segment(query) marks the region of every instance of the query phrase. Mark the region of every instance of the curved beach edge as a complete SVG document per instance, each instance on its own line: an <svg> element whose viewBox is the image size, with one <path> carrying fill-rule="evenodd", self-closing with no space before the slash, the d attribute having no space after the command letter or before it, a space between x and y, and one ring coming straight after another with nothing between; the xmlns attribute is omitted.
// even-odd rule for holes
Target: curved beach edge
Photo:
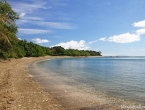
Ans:
<svg viewBox="0 0 145 110"><path fill-rule="evenodd" d="M0 110L7 110L5 109L14 110L68 110L64 105L60 103L60 101L55 98L54 98L52 94L44 90L43 86L36 82L33 75L29 74L28 65L35 63L39 61L57 58L71 58L69 57L62 57L56 56L54 57L50 56L46 56L44 57L40 57L34 58L34 57L18 59L12 59L9 61L1 61L0 64L0 106ZM111 105L105 104L99 104L95 106L90 106L84 107L86 106L80 108L80 107L75 109L78 110L95 110L100 109L104 110L121 109L120 105L117 106L112 104Z"/></svg>
<svg viewBox="0 0 145 110"><path fill-rule="evenodd" d="M61 104L48 93L44 91L42 87L37 83L33 80L33 76L28 73L28 68L27 68L30 63L33 63L37 61L50 59L53 58L58 58L60 57L45 56L47 57L43 57L31 58L33 57L28 58L16 59L12 59L9 61L1 61L0 64L0 106L0 110L4 110L8 109L13 110L34 110L32 109L39 110L64 110L64 109Z"/></svg>

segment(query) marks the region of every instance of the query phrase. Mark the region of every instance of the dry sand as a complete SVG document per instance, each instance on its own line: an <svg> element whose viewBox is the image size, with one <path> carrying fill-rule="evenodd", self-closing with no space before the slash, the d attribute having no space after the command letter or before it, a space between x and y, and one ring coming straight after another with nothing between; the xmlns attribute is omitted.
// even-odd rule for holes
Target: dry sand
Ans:
<svg viewBox="0 0 145 110"><path fill-rule="evenodd" d="M28 73L28 64L32 63L32 62L41 60L46 59L55 58L57 57L53 57L47 56L48 57L44 57L32 58L33 57L28 58L16 59L12 59L9 61L0 61L0 110L121 110L120 104L118 105L114 103L105 103L110 101L108 100L106 100L104 104L104 101L102 104L102 100L104 100L104 99L100 99L100 101L94 102L97 104L95 106L91 105L86 106L86 104L84 103L77 102L77 97L76 98L75 103L72 103L72 107L66 108L68 107L67 104L67 100L69 100L68 102L72 102L68 98L65 102L64 100L65 103L60 102L60 100L54 96L55 94L48 93L53 91L48 91L44 90L44 89L41 84L40 84L34 80L34 77L29 74ZM89 96L77 93L75 93L75 91L76 90L72 90L70 98L71 96L78 96L86 99L85 97L91 100L91 96L90 99ZM49 90L51 90L51 86L50 89L48 86ZM127 109L121 109L124 110L126 110ZM55 86L58 88L60 87Z"/></svg>
<svg viewBox="0 0 145 110"><path fill-rule="evenodd" d="M48 55L47 57L31 58L13 59L10 60L12 61L0 61L0 110L63 110L63 107L59 104L60 103L56 100L50 95L44 91L42 87L35 82L34 81L28 73L27 66L30 63L38 60L50 58Z"/></svg>

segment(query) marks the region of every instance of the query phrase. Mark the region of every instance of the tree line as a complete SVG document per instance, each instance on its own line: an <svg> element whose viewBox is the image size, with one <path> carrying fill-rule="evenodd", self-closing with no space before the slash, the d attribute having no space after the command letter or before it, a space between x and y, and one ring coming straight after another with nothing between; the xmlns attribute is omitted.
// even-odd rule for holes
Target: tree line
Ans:
<svg viewBox="0 0 145 110"><path fill-rule="evenodd" d="M50 47L52 48L41 46L32 42L29 42L25 40L19 40L18 44L17 45L18 49L17 47L17 54L19 58L22 57L36 57L49 55L54 56L101 56L101 52L98 52L89 50L85 50L69 49L64 49L64 48L60 46Z"/></svg>
<svg viewBox="0 0 145 110"><path fill-rule="evenodd" d="M52 47L51 48L47 47L41 46L32 42L29 42L25 40L19 40L16 35L17 31L18 33L18 28L16 25L15 21L19 19L19 17L18 15L5 0L4 1L0 0L0 58L3 59L14 58L31 57L36 57L49 55L56 56L101 56L101 52L99 52L88 50L67 49L64 49L64 48L60 46Z"/></svg>

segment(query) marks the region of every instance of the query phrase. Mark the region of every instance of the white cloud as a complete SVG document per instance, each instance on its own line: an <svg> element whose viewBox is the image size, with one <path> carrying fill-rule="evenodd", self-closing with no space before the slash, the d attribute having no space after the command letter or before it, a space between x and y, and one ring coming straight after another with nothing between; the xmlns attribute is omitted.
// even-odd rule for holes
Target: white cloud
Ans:
<svg viewBox="0 0 145 110"><path fill-rule="evenodd" d="M111 37L109 37L108 41L112 42L121 43L128 43L133 42L140 41L140 36L135 34L125 33L126 34L116 35L115 35Z"/></svg>
<svg viewBox="0 0 145 110"><path fill-rule="evenodd" d="M61 29L74 29L76 27L74 26L73 25L68 23L54 22L34 22L38 25L54 28Z"/></svg>
<svg viewBox="0 0 145 110"><path fill-rule="evenodd" d="M145 34L145 28L141 29L140 29L135 32L140 35L142 34Z"/></svg>
<svg viewBox="0 0 145 110"><path fill-rule="evenodd" d="M42 18L38 17L23 17L23 19L18 21L18 24L23 24L28 23L41 26L46 27L48 27L58 29L74 29L75 27L75 26L69 23L65 23L61 22L63 23L59 22L41 22L41 20L44 20Z"/></svg>
<svg viewBox="0 0 145 110"><path fill-rule="evenodd" d="M23 20L21 19L17 21L17 24L23 24L29 22L27 20Z"/></svg>
<svg viewBox="0 0 145 110"><path fill-rule="evenodd" d="M54 46L61 46L66 49L72 49L85 50L89 49L89 48L84 40L77 41L71 40L70 42L66 42L66 43L63 42L56 45Z"/></svg>
<svg viewBox="0 0 145 110"><path fill-rule="evenodd" d="M33 1L32 3L21 2L17 2L19 1L15 2L13 2L15 1L11 2L13 8L16 12L20 13L24 12L31 13L36 10L41 8L44 9L46 4L46 2L43 2L39 1L41 2L37 2Z"/></svg>
<svg viewBox="0 0 145 110"><path fill-rule="evenodd" d="M27 13L23 12L20 14L20 17L24 17L26 14Z"/></svg>
<svg viewBox="0 0 145 110"><path fill-rule="evenodd" d="M141 21L133 23L133 26L136 27L145 27L145 20L144 20L142 21Z"/></svg>
<svg viewBox="0 0 145 110"><path fill-rule="evenodd" d="M21 40L23 39L19 38L17 39Z"/></svg>
<svg viewBox="0 0 145 110"><path fill-rule="evenodd" d="M97 40L93 41L91 41L87 44L92 44L97 42Z"/></svg>
<svg viewBox="0 0 145 110"><path fill-rule="evenodd" d="M41 18L42 17L34 17L30 16L32 17L23 17L23 20L38 20L37 23L40 19L40 21L45 19ZM31 23L33 21L27 21Z"/></svg>
<svg viewBox="0 0 145 110"><path fill-rule="evenodd" d="M98 39L101 41L106 41L106 37L102 38Z"/></svg>
<svg viewBox="0 0 145 110"><path fill-rule="evenodd" d="M19 33L28 34L38 34L51 33L53 31L49 30L45 30L33 29L23 29L22 28L18 29L19 31Z"/></svg>
<svg viewBox="0 0 145 110"><path fill-rule="evenodd" d="M57 0L53 1L53 0L51 1L39 0L31 0L27 2L17 1L19 2L12 1L10 2L14 10L20 15L21 19L17 21L17 24L20 25L24 24L27 25L32 24L41 26L46 28L46 27L57 29L72 29L76 28L76 26L70 23L60 22L45 22L48 21L52 17L56 19L64 18L63 14L58 12L56 13L52 13L54 12L49 11L49 13L45 10L49 10L51 8L55 8L55 6L64 6L64 4ZM58 15L60 16L56 18L57 15ZM26 15L27 12L27 17ZM54 15L55 17L52 16ZM53 3L54 1L54 5Z"/></svg>
<svg viewBox="0 0 145 110"><path fill-rule="evenodd" d="M17 24L28 24L26 25L31 24L36 24L41 21L44 20L43 18L39 17L31 17L33 16L29 17L23 16L19 21L18 19Z"/></svg>
<svg viewBox="0 0 145 110"><path fill-rule="evenodd" d="M36 43L48 43L50 41L46 39L34 38L36 39L32 39L32 41L34 41Z"/></svg>
<svg viewBox="0 0 145 110"><path fill-rule="evenodd" d="M140 41L140 36L141 34L145 34L145 28L141 29L136 30L136 34L124 33L125 34L115 35L114 36L107 38L109 39L104 38L106 39L103 38L98 39L104 41L106 40L111 42L122 43L128 43L133 42ZM132 24L134 27L145 27L145 20L137 22L136 22Z"/></svg>
<svg viewBox="0 0 145 110"><path fill-rule="evenodd" d="M140 35L145 34L145 28L140 29L136 30L136 32L137 33L133 34L128 33L130 32L118 35L115 35L108 38L104 37L105 38L100 38L99 41L107 41L119 43L128 43L140 41ZM145 20L137 22L136 22L132 24L134 27L145 27Z"/></svg>

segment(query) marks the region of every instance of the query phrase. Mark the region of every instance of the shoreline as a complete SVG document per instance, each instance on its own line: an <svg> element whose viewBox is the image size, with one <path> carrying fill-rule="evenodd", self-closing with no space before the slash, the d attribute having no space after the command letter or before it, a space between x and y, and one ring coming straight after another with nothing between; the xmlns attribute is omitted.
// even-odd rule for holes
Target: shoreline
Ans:
<svg viewBox="0 0 145 110"><path fill-rule="evenodd" d="M30 68L30 73L33 77L34 76L35 81L39 83L45 90L46 91L49 93L64 106L65 109L66 107L66 110L94 110L102 108L100 109L111 110L113 107L113 109L117 109L119 110L121 107L121 105L136 105L136 104L129 101L125 101L120 99L119 100L110 96L104 97L98 93L96 94L84 91L83 88L80 90L76 87L69 85L68 85L65 83L66 79L61 77L62 76L57 76L54 74L46 74L50 72L49 71L48 69L45 73L45 69L39 68L37 67L36 62L29 65L31 69ZM85 87L85 85L82 85L82 87ZM39 61L38 62L42 62L40 61Z"/></svg>
<svg viewBox="0 0 145 110"><path fill-rule="evenodd" d="M85 99L85 98L89 98L88 102L90 103L93 98L91 100L91 98L88 94L84 94L87 96L85 96L82 94L73 93L77 89L73 88L69 88L72 92L74 96L77 96L73 103L68 106L75 106L70 108L66 105L65 107L66 102L67 103L72 101L69 98L65 101L62 103L61 100L56 96L60 95L61 91L57 91L57 94L52 93L53 89L53 85L46 88L38 81L36 81L37 75L32 75L28 69L30 65L43 60L47 60L55 58L70 58L72 57L45 56L47 57L43 57L33 58L34 57L18 59L13 59L9 61L0 62L0 78L3 80L0 80L0 110L6 109L13 110L34 110L32 109L39 110L95 110L99 109L110 110L114 109L121 110L121 104L117 103L106 103L110 100L104 99L99 99L99 97L97 97L99 101L94 103L97 105L91 104L85 105L86 102L84 102L78 103L77 101L80 96ZM66 95L63 91L61 96ZM125 103L124 105L129 105L129 103ZM56 86L57 89L60 86ZM44 79L39 78L42 80ZM102 101L107 100L104 102ZM80 93L82 92L81 90Z"/></svg>
<svg viewBox="0 0 145 110"><path fill-rule="evenodd" d="M47 57L43 57L33 58L34 57L26 58L27 57L20 59L12 59L9 61L1 61L0 64L0 106L0 110L8 110L6 109L13 110L64 110L64 109L60 103L56 100L48 93L44 91L43 87L41 87L38 83L34 81L32 76L28 73L28 64L41 60L52 58L56 58L51 56L45 56Z"/></svg>

